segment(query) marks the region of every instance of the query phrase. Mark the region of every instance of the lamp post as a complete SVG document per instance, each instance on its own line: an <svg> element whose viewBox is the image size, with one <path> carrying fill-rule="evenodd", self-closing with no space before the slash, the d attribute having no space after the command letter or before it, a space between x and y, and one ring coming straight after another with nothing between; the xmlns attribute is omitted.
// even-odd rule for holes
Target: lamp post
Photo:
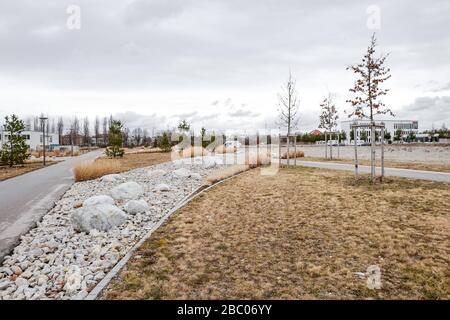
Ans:
<svg viewBox="0 0 450 320"><path fill-rule="evenodd" d="M41 120L41 124L43 136L42 135L43 141L43 164L45 167L46 163L46 145L45 140L46 142L45 129L45 121L49 118L42 116L39 119Z"/></svg>

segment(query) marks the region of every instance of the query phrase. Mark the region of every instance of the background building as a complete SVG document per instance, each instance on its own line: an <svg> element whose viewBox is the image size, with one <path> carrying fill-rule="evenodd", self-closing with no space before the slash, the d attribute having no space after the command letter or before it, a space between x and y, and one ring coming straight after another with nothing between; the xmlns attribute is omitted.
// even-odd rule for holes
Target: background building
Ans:
<svg viewBox="0 0 450 320"><path fill-rule="evenodd" d="M375 120L376 124L384 123L386 132L391 136L389 140L393 141L397 131L400 130L403 139L407 138L411 134L417 135L418 131L418 121L412 120ZM346 131L346 142L349 143L351 142L351 124L370 124L370 120L366 120L354 119L356 120L341 121L341 130ZM363 140L364 136L366 137L365 141L369 143L372 141L371 133L369 128L358 128L356 134L356 140ZM378 141L382 138L378 135ZM365 134L362 132L365 131Z"/></svg>
<svg viewBox="0 0 450 320"><path fill-rule="evenodd" d="M42 131L27 130L22 132L22 135L25 139L26 144L33 150L37 150L42 149L43 145L43 135ZM47 148L52 148L52 146L59 145L59 137L57 133L46 133L46 144L45 142ZM8 142L9 136L7 132L4 132L2 128L0 130L0 149L3 145L3 144Z"/></svg>

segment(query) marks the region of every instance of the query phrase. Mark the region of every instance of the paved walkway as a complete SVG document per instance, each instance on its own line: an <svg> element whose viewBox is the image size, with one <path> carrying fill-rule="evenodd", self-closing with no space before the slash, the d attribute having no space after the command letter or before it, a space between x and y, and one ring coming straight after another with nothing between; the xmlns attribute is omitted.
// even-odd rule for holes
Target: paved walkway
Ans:
<svg viewBox="0 0 450 320"><path fill-rule="evenodd" d="M450 183L450 173L427 171L404 169L393 168L389 168L385 167L385 176L393 176L414 179L427 180L441 182L445 182ZM309 167L323 168L327 169L340 170L350 171L354 172L354 164L347 164L328 162L320 162L297 160L297 165ZM359 173L370 173L370 166L358 165ZM381 168L376 166L376 172L378 176L381 172ZM293 160L291 158L290 163L293 164ZM282 163L286 163L286 160L282 160Z"/></svg>
<svg viewBox="0 0 450 320"><path fill-rule="evenodd" d="M60 163L0 182L0 261L19 241L20 235L25 233L34 226L37 221L53 207L55 201L57 201L74 182L72 168L74 164L81 161L92 160L101 154L102 150L98 150L76 157L68 159Z"/></svg>

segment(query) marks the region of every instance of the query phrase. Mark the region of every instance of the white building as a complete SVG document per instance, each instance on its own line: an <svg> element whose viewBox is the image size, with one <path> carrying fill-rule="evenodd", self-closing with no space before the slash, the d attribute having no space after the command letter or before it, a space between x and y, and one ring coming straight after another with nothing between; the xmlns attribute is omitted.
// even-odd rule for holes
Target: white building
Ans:
<svg viewBox="0 0 450 320"><path fill-rule="evenodd" d="M43 133L39 131L26 130L22 132L22 135L25 139L26 144L31 148L29 149L35 150L42 149L43 145ZM45 142L47 149L53 145L59 145L59 135L55 133L46 133L46 142ZM0 130L0 149L3 145L3 144L8 142L9 138L9 134L1 129Z"/></svg>
<svg viewBox="0 0 450 320"><path fill-rule="evenodd" d="M395 119L391 120L375 120L375 123L378 124L384 123L386 132L390 133L390 140L393 141L396 134L397 130L401 130L402 138L405 138L412 133L417 134L418 132L418 121L412 120L398 120ZM354 119L356 120L341 121L341 130L346 131L346 142L351 144L351 124L370 124L370 120L366 120ZM356 139L361 141L362 133L365 130L368 144L372 141L371 133L369 128L358 128L356 132ZM378 135L379 139L381 139L381 135Z"/></svg>

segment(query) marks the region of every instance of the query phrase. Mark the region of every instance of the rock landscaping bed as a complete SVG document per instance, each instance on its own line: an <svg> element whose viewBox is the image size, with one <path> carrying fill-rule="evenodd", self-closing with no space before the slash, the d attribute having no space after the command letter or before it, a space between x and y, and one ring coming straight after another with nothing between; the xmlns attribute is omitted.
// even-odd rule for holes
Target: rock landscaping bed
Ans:
<svg viewBox="0 0 450 320"><path fill-rule="evenodd" d="M137 169L120 174L108 175L95 180L81 182L74 184L36 226L21 238L21 243L16 247L11 255L6 256L0 268L0 299L83 299L88 293L146 232L180 201L202 185L204 178L219 168L223 167L219 159L213 158L204 159L196 158L155 165L150 167Z"/></svg>

